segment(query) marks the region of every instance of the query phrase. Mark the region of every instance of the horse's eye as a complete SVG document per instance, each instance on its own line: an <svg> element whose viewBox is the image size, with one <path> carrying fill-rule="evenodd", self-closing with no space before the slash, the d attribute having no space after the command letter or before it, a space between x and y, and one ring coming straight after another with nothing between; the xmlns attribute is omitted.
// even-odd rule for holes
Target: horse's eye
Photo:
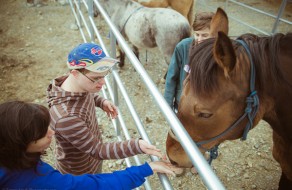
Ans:
<svg viewBox="0 0 292 190"><path fill-rule="evenodd" d="M202 113L202 112L198 114L198 117L205 118L209 118L214 114L208 113Z"/></svg>

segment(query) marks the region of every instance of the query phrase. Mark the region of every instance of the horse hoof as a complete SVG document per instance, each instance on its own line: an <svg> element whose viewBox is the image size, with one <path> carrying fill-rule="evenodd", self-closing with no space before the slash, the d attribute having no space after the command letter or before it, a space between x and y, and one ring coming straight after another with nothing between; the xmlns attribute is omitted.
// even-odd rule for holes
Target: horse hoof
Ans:
<svg viewBox="0 0 292 190"><path fill-rule="evenodd" d="M124 63L120 62L118 64L119 67L123 67L124 65Z"/></svg>
<svg viewBox="0 0 292 190"><path fill-rule="evenodd" d="M163 78L161 78L160 82L161 84L165 84L166 80Z"/></svg>
<svg viewBox="0 0 292 190"><path fill-rule="evenodd" d="M198 174L197 169L196 171L195 167L192 167L190 171L191 171L192 174Z"/></svg>
<svg viewBox="0 0 292 190"><path fill-rule="evenodd" d="M26 3L26 6L29 7L34 7L36 5L33 3Z"/></svg>

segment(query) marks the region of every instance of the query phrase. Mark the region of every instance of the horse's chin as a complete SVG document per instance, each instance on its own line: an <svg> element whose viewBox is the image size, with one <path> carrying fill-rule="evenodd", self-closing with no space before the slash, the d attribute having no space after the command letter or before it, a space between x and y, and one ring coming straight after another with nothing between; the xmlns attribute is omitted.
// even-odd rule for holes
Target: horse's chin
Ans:
<svg viewBox="0 0 292 190"><path fill-rule="evenodd" d="M188 169L186 168L192 168L193 166L192 162L190 165L178 165L177 167Z"/></svg>
<svg viewBox="0 0 292 190"><path fill-rule="evenodd" d="M169 156L167 153L168 159L173 166L181 168L191 168L193 164L192 163L186 156L180 157L169 157Z"/></svg>
<svg viewBox="0 0 292 190"><path fill-rule="evenodd" d="M192 168L193 167L193 163L190 161L188 162L184 161L184 163L176 163L176 167L183 168Z"/></svg>

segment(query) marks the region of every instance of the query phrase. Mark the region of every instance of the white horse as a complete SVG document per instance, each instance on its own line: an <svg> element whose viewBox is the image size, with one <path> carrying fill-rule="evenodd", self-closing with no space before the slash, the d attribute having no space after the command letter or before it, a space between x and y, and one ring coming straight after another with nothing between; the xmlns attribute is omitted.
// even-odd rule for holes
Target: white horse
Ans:
<svg viewBox="0 0 292 190"><path fill-rule="evenodd" d="M172 55L175 47L178 42L185 38L190 36L190 26L187 19L179 13L171 9L165 8L149 8L145 7L138 3L130 0L99 0L102 6L106 9L112 20L124 37L126 39L133 45L134 52L138 58L138 49L149 49L157 47L163 56L166 63L169 64ZM120 51L120 57L121 61L120 66L124 66L124 53Z"/></svg>

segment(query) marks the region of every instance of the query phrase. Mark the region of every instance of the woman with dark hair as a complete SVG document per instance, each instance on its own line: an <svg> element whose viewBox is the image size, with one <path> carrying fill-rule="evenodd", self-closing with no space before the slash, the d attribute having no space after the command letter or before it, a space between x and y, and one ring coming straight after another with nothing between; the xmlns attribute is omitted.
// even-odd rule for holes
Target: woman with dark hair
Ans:
<svg viewBox="0 0 292 190"><path fill-rule="evenodd" d="M45 150L50 146L51 140L55 132L48 127L50 122L50 115L47 108L41 105L19 101L13 101L0 104L0 189L11 189L41 188L50 189L132 189L142 185L146 177L152 175L154 171L169 174L174 174L169 163L159 161L155 162L146 163L140 166L133 166L121 171L116 171L110 174L88 174L77 176L69 174L64 175L62 174L40 159Z"/></svg>
<svg viewBox="0 0 292 190"><path fill-rule="evenodd" d="M8 102L2 104L0 108L0 147L1 151L0 158L0 166L6 168L10 170L18 170L36 167L42 153L42 151L49 147L54 131L48 128L50 121L50 116L46 108L42 106L35 104L27 104L23 102Z"/></svg>

